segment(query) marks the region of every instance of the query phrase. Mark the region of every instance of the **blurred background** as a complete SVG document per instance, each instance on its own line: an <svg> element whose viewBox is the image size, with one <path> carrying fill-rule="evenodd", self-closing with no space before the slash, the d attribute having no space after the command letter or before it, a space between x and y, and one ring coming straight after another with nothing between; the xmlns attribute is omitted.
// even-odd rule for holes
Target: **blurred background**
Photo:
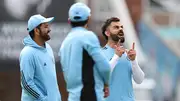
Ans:
<svg viewBox="0 0 180 101"><path fill-rule="evenodd" d="M124 28L126 39L125 47L129 49L134 41L136 44L136 49L140 67L142 68L146 75L145 79L142 84L138 85L133 82L134 90L136 101L180 101L180 84L179 80L180 74L180 6L180 0L0 0L0 69L0 101L20 101L21 91L20 83L19 60L18 60L20 51L23 47L22 41L24 37L28 35L27 28L27 22L30 16L34 14L40 13L44 16L49 17L54 16L55 20L51 26L52 29L51 34L51 40L47 42L50 44L53 49L56 60L56 64L57 70L58 80L62 98L63 101L66 101L67 97L67 93L65 88L65 84L59 62L59 58L57 54L61 43L69 31L70 27L67 22L68 16L68 10L71 5L75 2L83 2L87 4L92 10L92 15L91 22L89 26L89 29L93 30L98 36L102 46L104 46L106 42L101 33L101 26L105 20L109 17L115 16L120 18Z"/></svg>

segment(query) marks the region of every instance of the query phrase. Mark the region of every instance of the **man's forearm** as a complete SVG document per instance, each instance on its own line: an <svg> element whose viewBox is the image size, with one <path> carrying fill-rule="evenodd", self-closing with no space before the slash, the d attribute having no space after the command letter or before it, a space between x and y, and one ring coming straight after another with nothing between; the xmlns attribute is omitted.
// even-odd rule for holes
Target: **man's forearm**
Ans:
<svg viewBox="0 0 180 101"><path fill-rule="evenodd" d="M145 74L144 73L141 69L139 65L138 64L137 60L133 60L135 61L131 61L132 65L132 69L133 77L134 81L138 84L142 83L142 82L144 79Z"/></svg>

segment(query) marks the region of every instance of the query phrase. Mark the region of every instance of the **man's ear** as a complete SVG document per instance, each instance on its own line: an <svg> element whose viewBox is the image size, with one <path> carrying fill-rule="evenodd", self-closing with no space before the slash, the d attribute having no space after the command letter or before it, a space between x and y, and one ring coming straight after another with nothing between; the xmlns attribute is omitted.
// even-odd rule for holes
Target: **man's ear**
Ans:
<svg viewBox="0 0 180 101"><path fill-rule="evenodd" d="M91 18L92 17L88 16L88 22L91 22Z"/></svg>
<svg viewBox="0 0 180 101"><path fill-rule="evenodd" d="M35 34L38 34L39 36L39 29L37 28L34 29Z"/></svg>
<svg viewBox="0 0 180 101"><path fill-rule="evenodd" d="M110 36L110 34L109 30L106 30L105 33L106 36Z"/></svg>

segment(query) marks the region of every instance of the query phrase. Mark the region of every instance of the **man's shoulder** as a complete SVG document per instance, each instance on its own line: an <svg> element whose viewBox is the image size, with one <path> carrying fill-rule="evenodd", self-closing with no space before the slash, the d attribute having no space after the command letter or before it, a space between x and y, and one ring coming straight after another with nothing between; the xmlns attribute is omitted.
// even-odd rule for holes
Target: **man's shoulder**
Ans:
<svg viewBox="0 0 180 101"><path fill-rule="evenodd" d="M92 44L97 44L95 43L99 42L97 35L92 31L86 31L83 35L84 40L87 40L89 42L95 42Z"/></svg>
<svg viewBox="0 0 180 101"><path fill-rule="evenodd" d="M90 37L97 37L95 33L92 31L87 31L84 33Z"/></svg>
<svg viewBox="0 0 180 101"><path fill-rule="evenodd" d="M71 37L76 37L77 39L77 37L81 38L84 37L84 39L91 38L92 37L96 37L96 34L92 31L88 30L84 30L78 29L80 30L71 30L66 37L68 38Z"/></svg>
<svg viewBox="0 0 180 101"><path fill-rule="evenodd" d="M20 54L20 57L27 57L25 58L29 57L32 57L34 55L35 51L35 49L34 48L29 46L25 46L22 50Z"/></svg>

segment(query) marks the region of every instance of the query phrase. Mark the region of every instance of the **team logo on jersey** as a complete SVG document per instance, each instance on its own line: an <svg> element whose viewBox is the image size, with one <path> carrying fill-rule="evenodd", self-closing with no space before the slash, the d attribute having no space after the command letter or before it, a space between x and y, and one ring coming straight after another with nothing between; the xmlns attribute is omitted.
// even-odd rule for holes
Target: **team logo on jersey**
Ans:
<svg viewBox="0 0 180 101"><path fill-rule="evenodd" d="M45 66L48 64L44 63L44 67Z"/></svg>

